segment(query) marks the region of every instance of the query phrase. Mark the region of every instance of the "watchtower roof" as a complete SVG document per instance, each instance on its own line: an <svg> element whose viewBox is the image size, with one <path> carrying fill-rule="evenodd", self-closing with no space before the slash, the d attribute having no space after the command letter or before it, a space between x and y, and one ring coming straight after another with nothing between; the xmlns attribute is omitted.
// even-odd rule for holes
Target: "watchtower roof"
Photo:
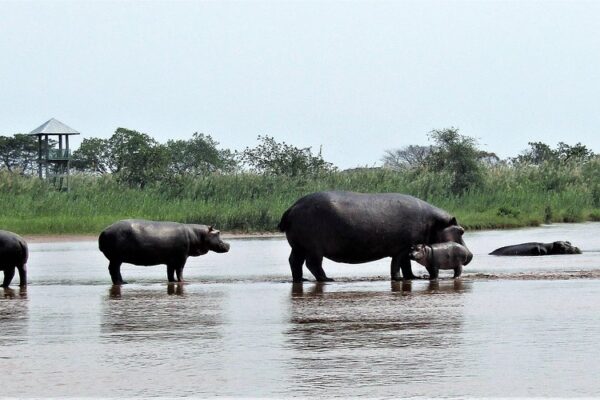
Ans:
<svg viewBox="0 0 600 400"><path fill-rule="evenodd" d="M54 118L52 118L43 124L29 133L29 135L78 135L81 133L59 121Z"/></svg>

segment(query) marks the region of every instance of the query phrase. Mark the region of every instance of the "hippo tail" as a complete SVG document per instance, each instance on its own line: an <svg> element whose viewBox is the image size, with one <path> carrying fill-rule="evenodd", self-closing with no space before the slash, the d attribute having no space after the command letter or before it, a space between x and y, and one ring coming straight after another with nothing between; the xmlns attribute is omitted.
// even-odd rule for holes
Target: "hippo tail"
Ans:
<svg viewBox="0 0 600 400"><path fill-rule="evenodd" d="M291 209L287 209L282 216L280 221L278 225L278 229L282 232L284 232L288 229L289 225L289 214Z"/></svg>

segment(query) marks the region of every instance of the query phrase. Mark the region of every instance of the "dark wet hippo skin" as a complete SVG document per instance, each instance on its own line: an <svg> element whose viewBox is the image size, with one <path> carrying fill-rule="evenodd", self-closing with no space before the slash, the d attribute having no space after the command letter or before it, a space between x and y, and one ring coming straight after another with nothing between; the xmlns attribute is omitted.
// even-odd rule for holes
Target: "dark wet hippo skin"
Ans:
<svg viewBox="0 0 600 400"><path fill-rule="evenodd" d="M472 255L468 249L464 246L455 242L446 242L431 245L419 244L413 247L410 255L412 259L416 261L427 269L431 280L437 279L439 274L439 270L454 270L454 278L458 278L462 273L462 267L471 260Z"/></svg>
<svg viewBox="0 0 600 400"><path fill-rule="evenodd" d="M22 287L27 285L27 270L26 265L28 258L28 247L26 241L18 235L12 232L0 230L0 268L4 273L4 279L1 287L7 288L10 284L15 274L15 269L18 270L20 281L19 283Z"/></svg>
<svg viewBox="0 0 600 400"><path fill-rule="evenodd" d="M581 254L581 250L577 247L573 246L569 241L556 241L552 243L546 243L532 242L502 247L497 249L490 253L490 255L505 256L537 256L546 255L569 254Z"/></svg>
<svg viewBox="0 0 600 400"><path fill-rule="evenodd" d="M189 256L199 256L211 251L222 253L229 251L229 245L220 239L220 232L210 226L195 224L184 224L173 222L161 222L142 220L123 220L115 223L105 229L99 236L99 248L109 261L109 270L113 284L124 284L120 271L121 263L128 263L145 266L166 264L169 282L183 282L183 269Z"/></svg>
<svg viewBox="0 0 600 400"><path fill-rule="evenodd" d="M464 230L451 215L444 211L412 196L394 193L378 194L368 194L334 191L314 193L301 198L284 213L278 228L284 233L292 249L289 260L294 283L303 281L303 266L304 262L317 281L332 281L326 275L322 267L323 257L338 262L355 264L368 262L391 256L391 280L416 279L412 272L409 255L412 246L419 243L429 244L453 241L464 245L462 237ZM468 263L472 257L469 251Z"/></svg>

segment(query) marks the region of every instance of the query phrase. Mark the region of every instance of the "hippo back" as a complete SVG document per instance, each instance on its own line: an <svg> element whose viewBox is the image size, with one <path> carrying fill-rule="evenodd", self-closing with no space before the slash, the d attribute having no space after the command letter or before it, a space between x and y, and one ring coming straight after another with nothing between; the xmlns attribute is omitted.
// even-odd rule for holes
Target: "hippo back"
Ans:
<svg viewBox="0 0 600 400"><path fill-rule="evenodd" d="M189 228L184 224L172 222L164 222L140 220L123 220L115 223L105 229L99 236L99 248L109 260L132 263L138 265L153 265L162 264L174 259L184 259L188 256L190 245L190 235Z"/></svg>

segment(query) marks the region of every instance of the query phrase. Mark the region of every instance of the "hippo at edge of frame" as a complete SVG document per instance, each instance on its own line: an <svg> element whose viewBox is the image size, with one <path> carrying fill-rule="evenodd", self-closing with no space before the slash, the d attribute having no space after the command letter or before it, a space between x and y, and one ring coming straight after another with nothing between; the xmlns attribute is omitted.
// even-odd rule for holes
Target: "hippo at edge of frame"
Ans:
<svg viewBox="0 0 600 400"><path fill-rule="evenodd" d="M0 268L4 273L4 279L1 287L7 288L10 284L15 274L15 269L18 269L20 281L19 284L22 288L27 285L27 269L26 264L28 260L28 246L25 240L20 236L10 231L0 230Z"/></svg>
<svg viewBox="0 0 600 400"><path fill-rule="evenodd" d="M581 254L581 250L577 247L572 245L569 241L554 241L556 242L549 243L531 242L501 247L489 253L490 255L503 256L539 256L548 255L571 254Z"/></svg>
<svg viewBox="0 0 600 400"><path fill-rule="evenodd" d="M189 256L200 256L212 250L218 253L224 253L229 251L229 245L221 240L219 231L210 226L195 224L185 224L173 222L163 222L131 219L118 221L103 230L99 237L99 248L109 261L109 270L113 284L125 284L120 272L120 267L122 263L147 266L163 264L167 264L167 275L169 282L183 282L183 269Z"/></svg>
<svg viewBox="0 0 600 400"><path fill-rule="evenodd" d="M322 267L323 256L336 262L356 264L373 261L392 256L391 267L391 280L416 279L411 270L410 253L411 247L416 244L429 244L453 241L465 246L462 238L464 231L455 218L446 212L424 201L408 195L394 193L370 194L337 191L312 193L297 200L283 215L279 224L280 231L285 232L287 240L291 247L289 262L294 283L304 281L302 268L305 261L307 267L317 281L332 281L325 273ZM471 252L465 265L472 260Z"/></svg>
<svg viewBox="0 0 600 400"><path fill-rule="evenodd" d="M469 250L464 246L455 242L447 242L428 245L423 244L419 244L413 247L410 254L411 259L414 260L425 267L431 276L438 276L440 270L454 270L454 274L453 278L458 278L462 273L462 268L468 261L471 254Z"/></svg>

